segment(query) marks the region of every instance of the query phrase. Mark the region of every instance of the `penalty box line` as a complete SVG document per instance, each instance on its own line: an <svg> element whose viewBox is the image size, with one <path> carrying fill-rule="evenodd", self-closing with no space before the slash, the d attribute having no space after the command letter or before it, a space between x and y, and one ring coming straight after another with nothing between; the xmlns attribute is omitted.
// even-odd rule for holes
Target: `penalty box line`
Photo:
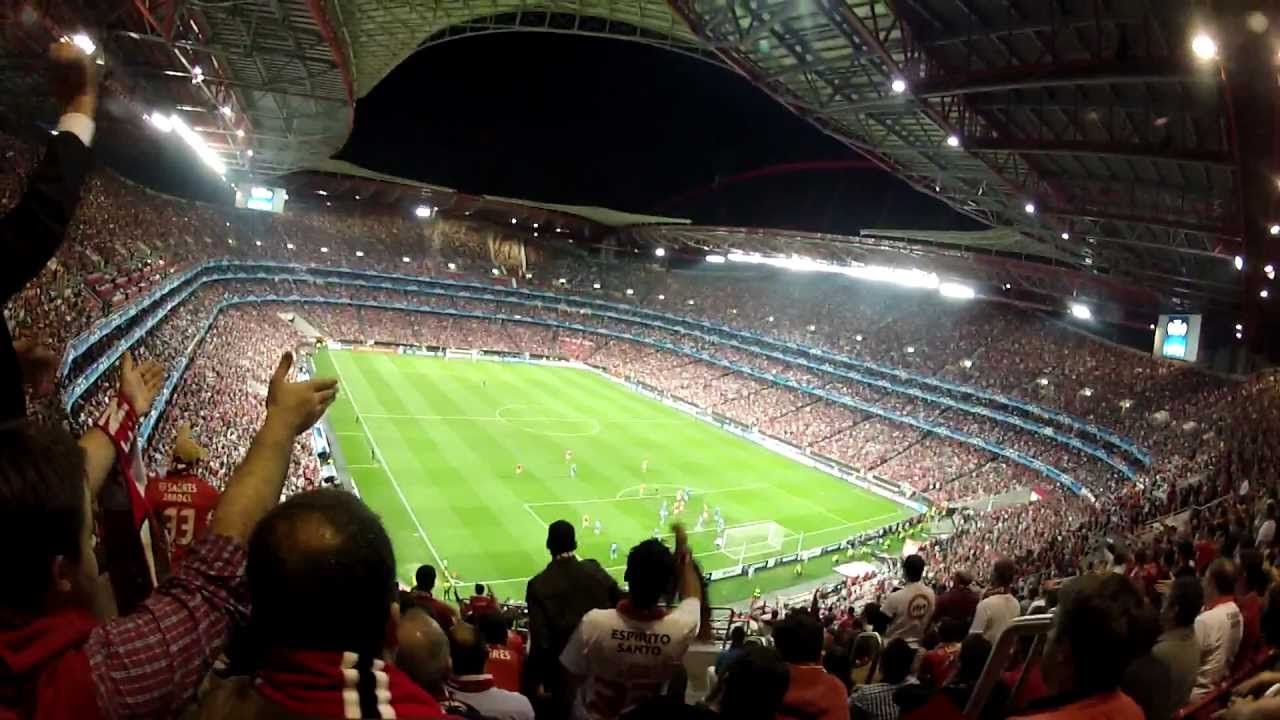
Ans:
<svg viewBox="0 0 1280 720"><path fill-rule="evenodd" d="M891 512L867 519L814 531L805 532L805 536L816 535L878 522L886 519L900 516L902 512ZM469 583L473 582L487 585L522 582L528 582L533 576L528 577L487 580L465 581ZM714 555L725 555L725 550L714 549L693 554L694 557L704 557ZM755 521L736 525L727 525L726 528L739 527L773 521ZM606 571L624 570L626 564L604 567ZM672 537L672 533L664 533L658 537ZM714 532L714 527L710 530L704 530L699 532ZM695 531L687 531L691 535L696 534Z"/></svg>
<svg viewBox="0 0 1280 720"><path fill-rule="evenodd" d="M665 496L658 494L632 497L609 497L578 500L568 500L525 503L528 507L538 507L554 505L573 505L660 499ZM695 497L764 488L772 486L762 483L705 491L693 487ZM674 484L655 484L654 487L682 487ZM624 489L624 491L638 488L639 485Z"/></svg>

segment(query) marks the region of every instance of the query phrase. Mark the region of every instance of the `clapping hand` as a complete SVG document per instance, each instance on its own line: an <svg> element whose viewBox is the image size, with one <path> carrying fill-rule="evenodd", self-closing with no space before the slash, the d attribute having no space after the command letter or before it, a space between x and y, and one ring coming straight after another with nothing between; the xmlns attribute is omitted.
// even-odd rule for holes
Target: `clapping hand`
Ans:
<svg viewBox="0 0 1280 720"><path fill-rule="evenodd" d="M290 382L288 377L294 361L292 352L286 352L282 356L270 382L267 398L267 420L278 422L293 435L299 435L316 423L337 396L337 379L314 379L303 382Z"/></svg>
<svg viewBox="0 0 1280 720"><path fill-rule="evenodd" d="M51 78L54 94L69 112L78 112L92 117L95 109L98 90L97 67L92 56L70 39L66 38L49 45L48 56L55 66Z"/></svg>
<svg viewBox="0 0 1280 720"><path fill-rule="evenodd" d="M156 397L163 386L165 377L165 368L159 362L152 360L136 366L131 352L125 351L122 361L119 384L119 392L130 404L140 418L149 412Z"/></svg>
<svg viewBox="0 0 1280 720"><path fill-rule="evenodd" d="M30 387L33 397L42 398L51 394L55 386L58 358L50 349L32 340L22 339L13 341L13 347L17 357L24 384Z"/></svg>

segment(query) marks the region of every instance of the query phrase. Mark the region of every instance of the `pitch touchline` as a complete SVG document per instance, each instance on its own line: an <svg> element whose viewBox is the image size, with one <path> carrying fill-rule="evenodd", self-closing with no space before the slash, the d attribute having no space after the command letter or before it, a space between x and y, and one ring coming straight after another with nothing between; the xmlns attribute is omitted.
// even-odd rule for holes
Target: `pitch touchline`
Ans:
<svg viewBox="0 0 1280 720"><path fill-rule="evenodd" d="M682 424L688 421L681 419L643 418L627 418L601 419L586 417L515 417L507 418L495 416L441 415L381 414L367 414L364 418L385 419L447 420L502 422L508 423L529 421L538 422L595 422L613 424Z"/></svg>
<svg viewBox="0 0 1280 720"><path fill-rule="evenodd" d="M439 568L447 574L447 570L441 557L427 535L425 530L418 520L394 475L385 462L383 453L364 423L360 423L372 447L383 470L391 481L392 485L418 531L419 535L435 559ZM355 394L350 392L336 357L334 357L334 368L358 418L362 414L355 400Z"/></svg>
<svg viewBox="0 0 1280 720"><path fill-rule="evenodd" d="M537 507L555 505L570 505L626 501L661 499L662 495L645 495L647 496L598 498L582 500L549 501L529 503L524 504L529 507ZM769 486L764 484L749 485L706 491L694 489L694 497L713 494L750 490ZM666 487L677 487L676 485L662 484ZM637 486L628 489L639 488Z"/></svg>
<svg viewBox="0 0 1280 720"><path fill-rule="evenodd" d="M885 514L851 523L831 527L816 531L804 532L806 536L816 535L875 522L886 518L898 516L902 512L895 512ZM469 583L474 582L488 585L518 582L526 582L534 576L529 577L492 580L466 581ZM698 553L694 553L694 557L702 557L710 555L724 555L725 551L717 549ZM603 568L607 570L624 570L626 565L616 565ZM766 521L756 521L744 525L751 525ZM670 537L671 533L665 533L659 537Z"/></svg>

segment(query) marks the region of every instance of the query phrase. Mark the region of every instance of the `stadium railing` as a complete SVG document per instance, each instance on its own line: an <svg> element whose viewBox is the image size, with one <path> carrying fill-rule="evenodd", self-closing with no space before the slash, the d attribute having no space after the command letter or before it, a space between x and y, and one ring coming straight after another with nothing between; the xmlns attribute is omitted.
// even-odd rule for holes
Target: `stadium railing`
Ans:
<svg viewBox="0 0 1280 720"><path fill-rule="evenodd" d="M699 359L705 362L849 407L982 449L1009 459L1053 480L1076 494L1092 499L1092 495L1082 485L1060 470L1022 452L999 445L980 437L913 416L900 413L855 398L835 395L822 389L796 382L784 376L738 365L696 350L609 329L561 321L481 313L368 301L334 300L323 298L272 295L225 301L216 309L214 315L227 305L251 302L283 302L356 305L462 317L518 322L573 330L584 333L606 336L652 346ZM65 406L69 410L79 396L128 346L121 343L95 362L89 372L71 383L65 398ZM161 318L161 312L152 315L127 336L134 343ZM278 275L262 276L251 274L224 274L200 280L205 282L217 279L279 279ZM361 281L339 280L339 284L384 288L389 286ZM165 391L163 397L166 401L169 393ZM304 280L314 277L300 277ZM446 294L441 291L432 294Z"/></svg>
<svg viewBox="0 0 1280 720"><path fill-rule="evenodd" d="M673 332L688 334L819 371L839 375L858 382L981 415L1037 433L1086 453L1114 467L1131 480L1135 477L1132 468L1097 446L1079 441L1052 428L992 409L961 402L857 373L842 371L827 364L814 364L805 359L772 352L761 347L709 336L697 329L710 330L732 337L746 338L860 368L1017 408L1037 416L1051 418L1109 441L1128 451L1145 464L1150 464L1150 456L1115 433L1064 413L962 385L779 340L749 331L736 330L719 324L607 301L514 288L502 288L471 282L338 268L312 267L262 261L207 261L200 268L233 267L260 267L306 271L311 274L387 278L419 285L444 285L453 295L458 287L481 291L483 298L512 303L512 297L531 297L540 305L549 300L556 305L574 305L624 311L625 316L610 312L597 313L616 320L657 326ZM71 357L126 319L129 313L120 311L74 340L61 366L69 367ZM141 307L198 272L198 268L170 279L144 297L136 307Z"/></svg>
<svg viewBox="0 0 1280 720"><path fill-rule="evenodd" d="M997 685L1002 682L1002 678L1019 643L1023 637L1033 637L1032 645L1018 673L1016 682L1008 697L1017 697L1019 691L1026 681L1028 670L1041 658L1052 622L1052 614L1017 617L1001 632L964 710L964 716L969 720L978 720Z"/></svg>

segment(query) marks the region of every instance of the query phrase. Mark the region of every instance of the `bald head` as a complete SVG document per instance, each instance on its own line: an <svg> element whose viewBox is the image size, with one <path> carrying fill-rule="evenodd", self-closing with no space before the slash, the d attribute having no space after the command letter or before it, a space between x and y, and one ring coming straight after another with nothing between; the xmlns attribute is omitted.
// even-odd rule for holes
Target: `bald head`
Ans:
<svg viewBox="0 0 1280 720"><path fill-rule="evenodd" d="M391 543L377 516L355 496L335 488L297 494L271 511L257 527L249 542L246 572L253 609L252 622L255 637L263 648L342 651L379 656L382 652L396 591L394 556Z"/></svg>
<svg viewBox="0 0 1280 720"><path fill-rule="evenodd" d="M405 612L400 621L397 632L398 647L395 664L406 672L414 682L434 696L439 697L443 695L444 685L452 670L449 640L440 626L425 610L415 607Z"/></svg>

